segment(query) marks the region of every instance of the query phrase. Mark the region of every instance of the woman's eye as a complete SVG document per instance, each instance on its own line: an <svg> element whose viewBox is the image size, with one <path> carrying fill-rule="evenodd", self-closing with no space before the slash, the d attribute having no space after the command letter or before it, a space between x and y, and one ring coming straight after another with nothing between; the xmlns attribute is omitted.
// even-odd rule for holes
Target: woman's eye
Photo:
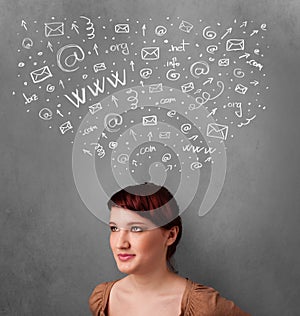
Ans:
<svg viewBox="0 0 300 316"><path fill-rule="evenodd" d="M141 232L144 230L142 228L137 226L133 226L131 229L131 231L136 232Z"/></svg>
<svg viewBox="0 0 300 316"><path fill-rule="evenodd" d="M111 233L112 232L113 232L117 231L117 227L115 226L110 226Z"/></svg>

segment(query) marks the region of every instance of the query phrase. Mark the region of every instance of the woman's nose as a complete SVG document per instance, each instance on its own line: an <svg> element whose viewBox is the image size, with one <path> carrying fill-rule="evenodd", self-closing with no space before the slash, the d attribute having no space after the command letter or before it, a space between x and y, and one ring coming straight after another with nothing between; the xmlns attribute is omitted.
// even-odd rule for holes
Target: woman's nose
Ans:
<svg viewBox="0 0 300 316"><path fill-rule="evenodd" d="M129 248L130 246L128 230L124 229L120 229L119 234L118 232L117 247L120 248Z"/></svg>

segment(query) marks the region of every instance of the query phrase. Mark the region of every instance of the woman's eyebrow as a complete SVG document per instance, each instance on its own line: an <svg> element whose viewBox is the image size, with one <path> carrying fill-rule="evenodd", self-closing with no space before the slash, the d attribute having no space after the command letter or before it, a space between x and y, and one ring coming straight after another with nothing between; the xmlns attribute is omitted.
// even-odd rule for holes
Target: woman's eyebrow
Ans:
<svg viewBox="0 0 300 316"><path fill-rule="evenodd" d="M137 221L135 222L130 222L126 224L128 225L132 225L137 224L141 225L145 225L147 224L143 222L139 222ZM117 225L117 224L113 222L109 222L109 224L116 225Z"/></svg>

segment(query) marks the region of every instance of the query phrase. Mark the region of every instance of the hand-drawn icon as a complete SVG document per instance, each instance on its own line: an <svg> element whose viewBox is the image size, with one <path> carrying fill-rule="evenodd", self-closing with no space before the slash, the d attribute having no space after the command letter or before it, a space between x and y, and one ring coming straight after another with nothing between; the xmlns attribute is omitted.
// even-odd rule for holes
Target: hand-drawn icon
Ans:
<svg viewBox="0 0 300 316"><path fill-rule="evenodd" d="M129 24L116 24L115 27L115 33L129 33L130 31Z"/></svg>
<svg viewBox="0 0 300 316"><path fill-rule="evenodd" d="M246 123L242 122L237 125L238 127L247 126L251 121L255 119L256 115L252 116L249 120L249 118L246 119Z"/></svg>
<svg viewBox="0 0 300 316"><path fill-rule="evenodd" d="M155 115L151 115L149 116L143 116L142 119L142 125L145 126L154 126L158 124L157 116Z"/></svg>
<svg viewBox="0 0 300 316"><path fill-rule="evenodd" d="M171 118L175 116L177 113L175 110L171 110L167 112L167 116Z"/></svg>
<svg viewBox="0 0 300 316"><path fill-rule="evenodd" d="M183 134L187 134L191 129L192 127L190 123L185 123L181 125L181 131Z"/></svg>
<svg viewBox="0 0 300 316"><path fill-rule="evenodd" d="M87 20L86 25L87 25L86 29L89 33L87 35L88 39L93 39L95 36L95 30L94 25L91 20L91 19L84 16L80 16L80 18Z"/></svg>
<svg viewBox="0 0 300 316"><path fill-rule="evenodd" d="M103 62L95 64L94 63L93 68L94 72L96 73L100 71L106 70L107 69L105 63Z"/></svg>
<svg viewBox="0 0 300 316"><path fill-rule="evenodd" d="M237 84L235 88L235 92L239 93L240 94L245 94L247 91L248 89L249 88L241 84Z"/></svg>
<svg viewBox="0 0 300 316"><path fill-rule="evenodd" d="M95 148L95 152L96 150L97 154L101 160L104 156L105 158L106 153L103 147L103 146L98 143L93 143L90 145L96 145Z"/></svg>
<svg viewBox="0 0 300 316"><path fill-rule="evenodd" d="M52 119L52 115L53 115L51 110L48 108L42 108L39 112L39 117L44 120L50 120Z"/></svg>
<svg viewBox="0 0 300 316"><path fill-rule="evenodd" d="M45 23L45 35L46 37L63 36L64 34L64 23L62 22L53 22L49 23Z"/></svg>
<svg viewBox="0 0 300 316"><path fill-rule="evenodd" d="M193 77L198 78L199 78L200 75L205 75L209 73L210 68L207 62L205 61L199 61L194 63L193 63L190 68L190 72Z"/></svg>
<svg viewBox="0 0 300 316"><path fill-rule="evenodd" d="M46 91L50 93L54 92L56 88L54 85L50 84L49 83L46 87Z"/></svg>
<svg viewBox="0 0 300 316"><path fill-rule="evenodd" d="M194 84L193 82L189 82L184 84L181 86L181 89L184 94L185 93L192 91L194 88Z"/></svg>
<svg viewBox="0 0 300 316"><path fill-rule="evenodd" d="M211 30L208 30L212 27L210 26L208 26L204 28L203 31L203 37L208 40L212 40L213 39L217 36L216 32L215 32Z"/></svg>
<svg viewBox="0 0 300 316"><path fill-rule="evenodd" d="M109 143L109 148L113 150L117 148L118 146L118 142L112 141L110 142Z"/></svg>
<svg viewBox="0 0 300 316"><path fill-rule="evenodd" d="M216 45L209 45L208 47L207 45L206 51L211 54L214 54L217 50L218 52L218 46Z"/></svg>
<svg viewBox="0 0 300 316"><path fill-rule="evenodd" d="M140 74L141 78L147 80L145 79L149 79L152 74L152 72L153 72L151 68L144 68L140 70Z"/></svg>
<svg viewBox="0 0 300 316"><path fill-rule="evenodd" d="M193 27L193 24L190 23L186 21L182 20L179 26L179 29L184 32L189 33L190 33Z"/></svg>
<svg viewBox="0 0 300 316"><path fill-rule="evenodd" d="M208 137L217 138L224 140L226 140L228 133L228 127L229 126L215 123L209 123L207 126L207 135Z"/></svg>
<svg viewBox="0 0 300 316"><path fill-rule="evenodd" d="M31 78L34 84L35 83L39 83L53 76L48 66L45 66L41 68L33 71L30 74Z"/></svg>
<svg viewBox="0 0 300 316"><path fill-rule="evenodd" d="M197 161L192 163L191 162L190 168L193 172L194 171L198 169L201 169L203 165L201 165L203 164Z"/></svg>
<svg viewBox="0 0 300 316"><path fill-rule="evenodd" d="M26 49L31 49L32 45L33 47L33 42L31 38L24 38L22 42L22 47Z"/></svg>
<svg viewBox="0 0 300 316"><path fill-rule="evenodd" d="M130 89L125 92L128 94L133 93L134 95L129 96L127 99L127 101L131 102L131 109L136 109L137 107L137 105L139 101L138 97L138 93L137 91L130 88Z"/></svg>
<svg viewBox="0 0 300 316"><path fill-rule="evenodd" d="M155 34L158 36L162 36L166 34L167 32L167 28L163 26L157 26L155 29Z"/></svg>
<svg viewBox="0 0 300 316"><path fill-rule="evenodd" d="M159 134L159 138L162 139L170 139L171 133L172 132L167 131L169 132L165 132L161 131Z"/></svg>
<svg viewBox="0 0 300 316"><path fill-rule="evenodd" d="M159 84L153 84L149 86L149 93L158 93L163 91L163 87L162 83L157 83Z"/></svg>
<svg viewBox="0 0 300 316"><path fill-rule="evenodd" d="M121 154L117 157L117 161L122 164L126 164L129 160L129 158L128 154Z"/></svg>
<svg viewBox="0 0 300 316"><path fill-rule="evenodd" d="M166 153L162 156L162 160L161 158L162 162L166 163L167 161L171 160L172 157L170 153Z"/></svg>
<svg viewBox="0 0 300 316"><path fill-rule="evenodd" d="M119 131L120 127L118 126L122 125L123 121L123 117L119 114L115 113L110 113L106 115L104 119L104 125L105 129L106 129L110 132L115 132Z"/></svg>
<svg viewBox="0 0 300 316"><path fill-rule="evenodd" d="M179 79L181 75L178 71L177 73L175 69L170 69L166 74L166 78L171 81L175 81Z"/></svg>
<svg viewBox="0 0 300 316"><path fill-rule="evenodd" d="M229 66L229 62L230 62L229 58L222 58L224 59L219 59L218 64L218 66L223 67Z"/></svg>
<svg viewBox="0 0 300 316"><path fill-rule="evenodd" d="M76 64L78 62L82 62L85 58L85 54L83 50L79 45L75 44L69 44L67 45L62 47L58 50L57 55L57 63L60 69L65 72L73 72L79 69L79 66L75 67L77 68L73 68ZM62 64L62 56L65 52L66 51L71 49L75 51L72 54L65 56L63 59L64 67ZM79 52L79 57L77 52L76 51L77 49Z"/></svg>
<svg viewBox="0 0 300 316"><path fill-rule="evenodd" d="M246 75L245 74L242 70L241 68L235 68L233 72L233 75L238 78L242 78Z"/></svg>
<svg viewBox="0 0 300 316"><path fill-rule="evenodd" d="M60 125L59 128L62 134L64 134L68 131L72 129L73 129L73 127L70 121L66 121L66 122Z"/></svg>
<svg viewBox="0 0 300 316"><path fill-rule="evenodd" d="M141 51L141 58L144 60L158 60L159 58L160 52L160 48L158 47L143 47Z"/></svg>
<svg viewBox="0 0 300 316"><path fill-rule="evenodd" d="M102 109L102 106L100 102L98 102L94 104L89 106L90 107L88 107L91 114L93 115L98 112L98 111Z"/></svg>
<svg viewBox="0 0 300 316"><path fill-rule="evenodd" d="M245 46L245 42L244 39L228 39L226 43L226 51L240 51L244 50Z"/></svg>

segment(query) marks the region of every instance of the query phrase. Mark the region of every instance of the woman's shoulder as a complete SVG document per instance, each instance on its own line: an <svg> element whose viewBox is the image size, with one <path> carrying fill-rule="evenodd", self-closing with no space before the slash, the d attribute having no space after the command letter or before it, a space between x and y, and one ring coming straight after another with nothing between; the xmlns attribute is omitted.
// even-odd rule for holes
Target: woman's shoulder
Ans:
<svg viewBox="0 0 300 316"><path fill-rule="evenodd" d="M89 307L92 313L92 315L104 315L104 313L107 303L109 295L111 288L115 282L119 281L117 280L113 280L115 281L110 281L101 283L96 286L92 292L89 298Z"/></svg>
<svg viewBox="0 0 300 316"><path fill-rule="evenodd" d="M191 280L188 280L187 290L185 294L184 300L185 304L184 308L186 315L197 315L197 312L201 312L205 315L210 316L208 315L221 316L227 315L234 316L249 316L251 315L243 311L236 305L231 301L221 296L219 292L215 289L211 287L195 282Z"/></svg>

